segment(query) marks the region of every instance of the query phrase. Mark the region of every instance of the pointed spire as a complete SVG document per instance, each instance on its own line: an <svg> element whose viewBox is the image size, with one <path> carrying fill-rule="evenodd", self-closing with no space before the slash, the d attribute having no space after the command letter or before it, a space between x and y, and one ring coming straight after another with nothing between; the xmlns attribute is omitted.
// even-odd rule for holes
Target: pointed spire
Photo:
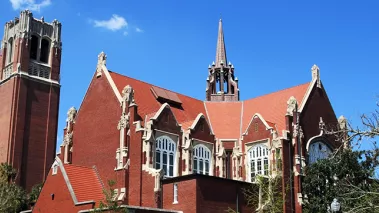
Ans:
<svg viewBox="0 0 379 213"><path fill-rule="evenodd" d="M220 67L221 65L222 64L226 65L227 64L226 51L224 39L223 29L222 26L222 20L220 17L219 23L218 36L216 54L216 64L215 62L216 67Z"/></svg>

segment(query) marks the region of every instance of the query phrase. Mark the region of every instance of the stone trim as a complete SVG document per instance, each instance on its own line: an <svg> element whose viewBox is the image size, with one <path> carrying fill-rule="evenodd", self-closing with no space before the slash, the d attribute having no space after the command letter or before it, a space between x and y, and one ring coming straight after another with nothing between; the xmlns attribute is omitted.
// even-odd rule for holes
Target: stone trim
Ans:
<svg viewBox="0 0 379 213"><path fill-rule="evenodd" d="M100 64L98 60L98 65L96 70L97 74L98 78L99 76L98 69L100 69L104 74L116 96L120 103L122 102L122 98L120 93L115 84L111 76L110 75L108 70L106 66L106 54L102 52L99 56L100 58L101 54L105 54L102 56L105 56L105 61L100 61L101 62ZM100 75L101 77L101 74Z"/></svg>
<svg viewBox="0 0 379 213"><path fill-rule="evenodd" d="M196 118L192 124L189 128L189 129L194 130L197 124L200 120L202 118L204 119L210 128L211 134L214 135L214 133L211 127L210 122L208 122L203 113L199 113Z"/></svg>
<svg viewBox="0 0 379 213"><path fill-rule="evenodd" d="M261 120L266 127L266 130L271 130L274 128L270 126L269 126L267 122L265 120L261 114L257 113L255 113L252 117L244 133L243 134L243 135L247 135L248 133L248 131L250 127L253 120L257 117Z"/></svg>
<svg viewBox="0 0 379 213"><path fill-rule="evenodd" d="M59 166L60 169L69 191L72 199L75 205L76 206L80 205L89 204L95 203L95 201L91 200L87 201L79 202L78 201L75 194L73 189L66 172L64 167L63 164L59 158L60 157L56 157L55 160Z"/></svg>
<svg viewBox="0 0 379 213"><path fill-rule="evenodd" d="M209 114L207 108L205 101L204 103L203 101L204 105L205 111L207 115L208 120L207 118L208 122L209 120L209 126L212 132L213 133L214 133L212 125L210 118L208 114Z"/></svg>
<svg viewBox="0 0 379 213"><path fill-rule="evenodd" d="M59 87L61 86L59 82L54 80L44 78L32 75L29 75L29 73L24 71L19 71L17 72L12 72L10 76L9 77L2 80L0 80L0 85L4 83L13 77L18 75L23 78L29 79L37 82L45 84Z"/></svg>
<svg viewBox="0 0 379 213"><path fill-rule="evenodd" d="M163 103L165 104L161 105L160 109L156 112L154 116L149 119L155 121L158 119L158 118L162 113L164 109L168 108L171 112L174 118L177 125L177 126L181 126L181 124L179 124L176 118L174 113L171 110L171 108L169 104L167 103Z"/></svg>
<svg viewBox="0 0 379 213"><path fill-rule="evenodd" d="M306 92L298 109L298 113L299 112L301 113L303 110L308 100L313 89L316 84L316 79L313 79L308 88Z"/></svg>

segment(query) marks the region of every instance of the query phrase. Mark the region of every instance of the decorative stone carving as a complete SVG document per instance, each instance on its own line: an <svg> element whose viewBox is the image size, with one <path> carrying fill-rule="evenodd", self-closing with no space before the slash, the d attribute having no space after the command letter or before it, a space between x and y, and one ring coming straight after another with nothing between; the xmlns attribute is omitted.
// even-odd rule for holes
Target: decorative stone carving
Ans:
<svg viewBox="0 0 379 213"><path fill-rule="evenodd" d="M117 126L118 131L119 130L127 128L129 128L129 121L130 117L128 112L128 114L123 113L121 116Z"/></svg>
<svg viewBox="0 0 379 213"><path fill-rule="evenodd" d="M70 122L74 122L75 116L76 118L77 111L75 107L71 107L68 111L67 113L67 117L66 121L72 123Z"/></svg>
<svg viewBox="0 0 379 213"><path fill-rule="evenodd" d="M101 70L102 72L102 66L106 66L106 59L107 57L105 53L103 52L101 52L98 56L98 60L96 72L97 72L97 77L101 76L102 75Z"/></svg>
<svg viewBox="0 0 379 213"><path fill-rule="evenodd" d="M341 130L346 130L347 128L347 120L342 114L338 119L338 123Z"/></svg>
<svg viewBox="0 0 379 213"><path fill-rule="evenodd" d="M66 133L66 135L64 137L63 144L64 146L68 146L72 145L72 138L73 134L71 131L70 133Z"/></svg>
<svg viewBox="0 0 379 213"><path fill-rule="evenodd" d="M126 85L122 91L122 98L125 103L127 103L127 106L129 106L135 103L134 98L134 92L133 88L129 85L127 85L127 87Z"/></svg>
<svg viewBox="0 0 379 213"><path fill-rule="evenodd" d="M314 64L311 69L312 75L312 80L316 80L317 87L321 88L320 75L320 71L319 67L315 64Z"/></svg>
<svg viewBox="0 0 379 213"><path fill-rule="evenodd" d="M293 111L296 110L297 106L297 101L295 97L293 96L291 96L287 102L287 111L286 115L290 115L293 116Z"/></svg>
<svg viewBox="0 0 379 213"><path fill-rule="evenodd" d="M323 134L325 130L325 123L323 121L322 117L320 117L319 126L319 127L321 134Z"/></svg>

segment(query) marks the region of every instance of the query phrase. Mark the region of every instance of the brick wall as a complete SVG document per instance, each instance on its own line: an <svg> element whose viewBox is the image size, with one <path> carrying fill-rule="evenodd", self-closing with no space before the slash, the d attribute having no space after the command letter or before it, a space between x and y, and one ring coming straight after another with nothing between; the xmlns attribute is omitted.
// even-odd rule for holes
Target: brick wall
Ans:
<svg viewBox="0 0 379 213"><path fill-rule="evenodd" d="M87 166L91 167L95 164L102 180L107 187L107 180L113 180L117 182L117 187L124 186L124 175L117 176L114 170L116 166L116 151L119 147L120 135L117 125L121 115L121 111L120 104L111 87L105 75L103 75L97 79L95 75L91 82L77 115L74 127L73 138L73 143L72 164Z"/></svg>
<svg viewBox="0 0 379 213"><path fill-rule="evenodd" d="M168 209L179 210L184 212L213 213L225 212L229 208L236 210L238 205L238 213L248 213L253 212L255 208L248 207L243 192L243 188L248 188L252 185L248 183L221 178L194 174L171 179L163 180L163 208ZM173 204L174 198L173 185L178 184L178 204Z"/></svg>
<svg viewBox="0 0 379 213"><path fill-rule="evenodd" d="M6 82L1 83L0 86L0 98L1 96L0 112L0 162L7 162L8 154L8 148L9 148L8 144L10 131L11 119L12 107L13 93L15 81L14 77Z"/></svg>
<svg viewBox="0 0 379 213"><path fill-rule="evenodd" d="M51 170L48 175L48 176L37 201L33 209L33 212L42 213L65 212L77 212L80 210L84 210L93 208L93 204L90 204L75 206L70 193L67 186L60 169L59 168L56 175L52 175ZM54 194L54 199L52 199L52 194Z"/></svg>

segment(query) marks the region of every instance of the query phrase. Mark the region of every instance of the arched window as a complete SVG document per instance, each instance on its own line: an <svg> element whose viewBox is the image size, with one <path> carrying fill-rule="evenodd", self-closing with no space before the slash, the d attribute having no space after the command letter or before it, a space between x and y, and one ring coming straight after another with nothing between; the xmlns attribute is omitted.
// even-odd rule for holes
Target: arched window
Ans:
<svg viewBox="0 0 379 213"><path fill-rule="evenodd" d="M8 58L7 62L9 63L13 61L13 53L14 45L13 38L10 38L8 42L8 54L7 58Z"/></svg>
<svg viewBox="0 0 379 213"><path fill-rule="evenodd" d="M199 144L195 146L193 150L193 173L197 173L202 174L209 175L211 159L211 151L205 146L201 144Z"/></svg>
<svg viewBox="0 0 379 213"><path fill-rule="evenodd" d="M331 149L323 142L321 141L317 141L310 144L308 152L309 156L309 164L311 164L321 159L329 158L327 157L332 153Z"/></svg>
<svg viewBox="0 0 379 213"><path fill-rule="evenodd" d="M161 136L156 139L155 160L155 169L163 169L165 172L165 176L168 177L173 177L175 161L175 157L176 145L174 141L169 137L165 136Z"/></svg>
<svg viewBox="0 0 379 213"><path fill-rule="evenodd" d="M38 45L39 41L37 40L39 40L37 36L33 35L31 37L30 58L36 60L37 60Z"/></svg>
<svg viewBox="0 0 379 213"><path fill-rule="evenodd" d="M45 38L41 40L41 48L40 57L40 61L44 63L48 63L49 55L49 50L50 42L46 39Z"/></svg>
<svg viewBox="0 0 379 213"><path fill-rule="evenodd" d="M269 163L269 150L265 145L259 144L260 145L256 145L249 149L248 153L250 176L250 180L253 181L256 175L268 175Z"/></svg>

